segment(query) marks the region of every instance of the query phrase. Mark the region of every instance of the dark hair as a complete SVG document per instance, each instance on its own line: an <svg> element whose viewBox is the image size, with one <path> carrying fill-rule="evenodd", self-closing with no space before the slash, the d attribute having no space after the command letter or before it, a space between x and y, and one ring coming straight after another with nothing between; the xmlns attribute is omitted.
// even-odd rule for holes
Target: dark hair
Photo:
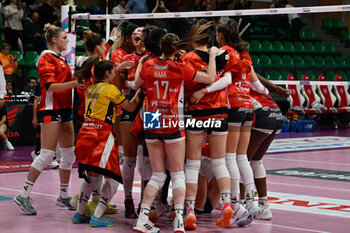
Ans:
<svg viewBox="0 0 350 233"><path fill-rule="evenodd" d="M247 51L248 49L249 44L248 43L243 41L239 35L237 22L235 20L231 19L228 22L219 24L217 28L217 32L222 34L224 38L226 44L232 47L238 51L238 52Z"/></svg>
<svg viewBox="0 0 350 233"><path fill-rule="evenodd" d="M101 45L101 42L102 44L104 38L103 38L101 34L90 31L92 30L88 30L83 32L83 39L85 43L87 51L93 53L97 45Z"/></svg>
<svg viewBox="0 0 350 233"><path fill-rule="evenodd" d="M164 35L166 35L166 31L164 29L158 28L156 28L152 30L144 40L145 48L153 54L159 56L162 54L162 51L160 47L160 43Z"/></svg>
<svg viewBox="0 0 350 233"><path fill-rule="evenodd" d="M80 83L84 83L84 82L89 80L89 78L93 76L94 80L97 81L103 81L105 78L105 72L113 70L114 66L112 61L107 60L103 60L96 56L92 56L87 59L83 64L81 68L76 73L77 78L78 76L78 82ZM92 69L93 67L93 71L94 75L91 73Z"/></svg>
<svg viewBox="0 0 350 233"><path fill-rule="evenodd" d="M177 43L178 45L179 39L179 37L175 34L171 33L167 33L161 40L160 46L162 51L165 56L168 56L174 53L178 48Z"/></svg>
<svg viewBox="0 0 350 233"><path fill-rule="evenodd" d="M138 26L136 24L125 21L121 23L120 23L117 28L116 30L117 32L117 39L113 45L113 49L112 50L114 51L120 48L125 48L126 46L127 41L126 40L128 36L131 37L134 31Z"/></svg>
<svg viewBox="0 0 350 233"><path fill-rule="evenodd" d="M11 50L11 45L7 43L2 43L0 47L0 50L2 50L6 48L7 47L9 47Z"/></svg>
<svg viewBox="0 0 350 233"><path fill-rule="evenodd" d="M146 39L150 33L152 31L156 29L157 29L157 27L152 25L148 26L147 26L143 28L142 32L141 32L144 38Z"/></svg>
<svg viewBox="0 0 350 233"><path fill-rule="evenodd" d="M211 35L211 30L214 30L214 25L212 21L208 21L204 19L201 19L197 24L193 26L189 33L178 43L177 47L179 47L188 51L192 50L193 44L202 45L208 45Z"/></svg>

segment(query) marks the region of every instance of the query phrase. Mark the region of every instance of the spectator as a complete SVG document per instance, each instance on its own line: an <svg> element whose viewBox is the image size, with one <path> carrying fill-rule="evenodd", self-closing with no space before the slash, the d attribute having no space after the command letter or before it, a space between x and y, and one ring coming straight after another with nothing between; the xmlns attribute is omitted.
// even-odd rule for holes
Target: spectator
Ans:
<svg viewBox="0 0 350 233"><path fill-rule="evenodd" d="M39 18L39 14L36 12L29 12L26 19L23 22L23 26L22 39L25 43L24 42L25 49L27 44L34 44L36 50L39 54L44 50L46 49L46 44L44 36L41 33L41 29L39 23L38 24Z"/></svg>
<svg viewBox="0 0 350 233"><path fill-rule="evenodd" d="M39 13L39 21L40 29L43 30L46 23L51 23L49 24L57 25L58 24L58 20L54 7L56 3L56 0L48 0L48 1L38 8L37 12Z"/></svg>
<svg viewBox="0 0 350 233"><path fill-rule="evenodd" d="M216 10L229 10L229 6L232 2L233 3L234 0L220 0L216 1Z"/></svg>
<svg viewBox="0 0 350 233"><path fill-rule="evenodd" d="M204 7L203 9L202 1L200 0L195 0L194 3L194 7L193 5L192 11L204 11L205 9Z"/></svg>
<svg viewBox="0 0 350 233"><path fill-rule="evenodd" d="M53 5L55 12L55 16L57 17L58 21L57 20L57 25L60 25L61 23L61 9L63 4L64 4L63 0L56 0L54 7Z"/></svg>
<svg viewBox="0 0 350 233"><path fill-rule="evenodd" d="M184 0L168 0L166 5L168 10L171 12L180 12L180 7L184 5Z"/></svg>
<svg viewBox="0 0 350 233"><path fill-rule="evenodd" d="M7 113L6 105L2 105L4 106L0 109L0 138L5 144L5 149L10 150L14 150L14 147L13 146L8 139L6 133L8 128Z"/></svg>
<svg viewBox="0 0 350 233"><path fill-rule="evenodd" d="M18 65L16 61L17 57L16 54L14 58L10 53L9 54L11 48L10 44L4 43L0 46L1 53L0 51L0 61L2 65L4 72L6 81L10 81L12 84L14 77L14 71L17 69Z"/></svg>
<svg viewBox="0 0 350 233"><path fill-rule="evenodd" d="M4 104L4 96L7 94L6 89L6 82L2 66L0 63L0 108L2 108Z"/></svg>
<svg viewBox="0 0 350 233"><path fill-rule="evenodd" d="M126 5L127 1L125 0L119 0L119 4L115 7L112 9L112 13L115 14L126 14L128 10L126 7ZM115 26L120 25L118 24L122 22L122 20L114 20L112 21Z"/></svg>
<svg viewBox="0 0 350 233"><path fill-rule="evenodd" d="M6 84L6 91L8 96L10 96L14 95L13 87L12 82L7 81Z"/></svg>
<svg viewBox="0 0 350 233"><path fill-rule="evenodd" d="M149 11L146 0L129 0L126 6L126 8L130 10L133 13L148 13Z"/></svg>
<svg viewBox="0 0 350 233"><path fill-rule="evenodd" d="M35 89L37 85L37 78L33 77L30 77L28 81L26 86L25 86L23 90L24 92L28 92L32 95L34 95Z"/></svg>
<svg viewBox="0 0 350 233"><path fill-rule="evenodd" d="M234 9L236 10L251 9L252 3L250 0L240 0L236 3L238 4L235 4Z"/></svg>
<svg viewBox="0 0 350 233"><path fill-rule="evenodd" d="M21 7L20 1L16 0L11 0L11 4L5 7L4 15L5 17L5 41L11 44L11 46L14 50L18 50L18 41L20 34L23 29L21 20L22 20L23 15L23 11Z"/></svg>
<svg viewBox="0 0 350 233"><path fill-rule="evenodd" d="M168 12L170 11L166 8L163 0L156 0L156 4L152 11L152 13ZM168 21L167 19L158 20L156 19L151 21L152 22L151 24L158 27L159 28L167 29ZM174 20L176 19L171 19Z"/></svg>
<svg viewBox="0 0 350 233"><path fill-rule="evenodd" d="M23 0L22 2L21 0L21 5L24 12L27 12L35 9L36 5L34 0Z"/></svg>
<svg viewBox="0 0 350 233"><path fill-rule="evenodd" d="M295 41L299 40L300 34L299 35L300 29L302 29L305 25L306 24L302 22L300 18L299 14L295 13L293 14L288 14L288 20L290 27L291 40L294 41ZM292 8L295 7L289 4L288 5L288 0L276 0L275 2L275 6L278 8Z"/></svg>

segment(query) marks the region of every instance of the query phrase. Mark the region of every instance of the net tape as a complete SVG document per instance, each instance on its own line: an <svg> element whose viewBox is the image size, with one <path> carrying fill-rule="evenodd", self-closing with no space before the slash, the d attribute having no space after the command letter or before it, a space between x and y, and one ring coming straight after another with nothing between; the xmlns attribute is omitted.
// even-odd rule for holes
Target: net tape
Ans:
<svg viewBox="0 0 350 233"><path fill-rule="evenodd" d="M72 15L72 19L83 19L96 20L111 19L115 20L124 19L154 19L177 18L184 18L207 17L236 16L268 15L289 14L317 13L334 12L339 12L350 11L350 5L332 5L330 6L320 6L304 7L282 8L273 8L241 10L208 11L188 12L155 13L151 13L127 14L117 14L95 15L91 15L88 13L77 13Z"/></svg>

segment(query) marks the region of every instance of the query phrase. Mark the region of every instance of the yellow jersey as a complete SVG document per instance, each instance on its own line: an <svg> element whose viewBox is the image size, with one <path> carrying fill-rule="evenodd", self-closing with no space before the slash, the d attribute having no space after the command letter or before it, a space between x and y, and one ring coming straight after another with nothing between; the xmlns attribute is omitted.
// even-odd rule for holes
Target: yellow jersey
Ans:
<svg viewBox="0 0 350 233"><path fill-rule="evenodd" d="M85 118L90 119L95 119L103 121L112 126L115 122L116 117L116 113L114 105L117 105L121 103L125 100L125 96L123 96L117 87L111 84L103 82L97 82L90 85L87 90L85 101Z"/></svg>

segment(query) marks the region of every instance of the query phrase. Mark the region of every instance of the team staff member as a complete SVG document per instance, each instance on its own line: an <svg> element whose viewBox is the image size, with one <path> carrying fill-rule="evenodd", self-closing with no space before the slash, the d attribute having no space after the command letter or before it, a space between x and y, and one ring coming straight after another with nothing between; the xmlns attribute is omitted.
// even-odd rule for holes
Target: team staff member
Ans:
<svg viewBox="0 0 350 233"><path fill-rule="evenodd" d="M111 83L115 77L115 69L112 61L103 60L95 56L88 59L84 64L82 68L77 74L78 78L83 80L90 77L94 77L94 83L89 86L86 96L86 103L85 120L82 128L79 133L75 151L79 165L79 176L85 178L81 186L78 206L77 211L72 219L73 223L85 223L89 222L91 226L98 227L115 226L114 222L106 219L102 216L106 209L107 205L117 190L118 186L122 181L118 159L117 151L114 144L114 137L112 131L116 116L115 105L120 105L120 107L129 111L133 111L139 103L139 98L137 93L130 103L112 83ZM100 175L104 175L106 179L102 189L100 200L92 217L88 217L85 212L86 203L95 187Z"/></svg>
<svg viewBox="0 0 350 233"><path fill-rule="evenodd" d="M52 161L55 155L56 146L59 141L60 151L62 155L59 170L61 186L59 196L56 201L56 205L64 207L73 208L69 203L71 198L68 193L70 175L72 166L75 160L74 149L74 129L72 119L72 88L80 86L77 80L73 79L70 67L60 53L65 50L68 40L65 32L60 28L50 24L45 24L45 37L47 41L49 49L42 52L37 64L41 88L41 98L38 111L38 120L41 125L41 148L40 155L35 159L30 168L22 193L16 196L14 200L27 214L36 215L36 211L33 207L30 201L30 195L32 187L43 169Z"/></svg>
<svg viewBox="0 0 350 233"><path fill-rule="evenodd" d="M206 83L210 83L214 81L216 68L215 63L215 56L218 51L217 47L210 50L210 59L207 73L201 72L197 72L193 69L185 64L174 61L175 56L178 52L178 46L179 40L175 34L168 33L162 38L161 43L162 55L158 58L153 58L146 61L143 65L139 77L136 72L136 78L135 82L137 87L142 86L146 96L147 100L144 107L146 112L155 112L152 118L165 119L179 123L181 118L184 100L183 91L183 82L190 80ZM152 169L152 176L145 189L139 217L136 221L133 230L139 232L158 232L159 230L149 221L148 216L150 211L150 207L158 191L163 185L166 178L166 162L165 153L167 156L173 187L173 193L175 208L174 232L184 232L183 219L183 205L185 198L185 177L183 169L184 165L185 149L185 137L183 129L178 126L171 125L167 128L160 127L155 129L145 129L145 136L150 158Z"/></svg>

